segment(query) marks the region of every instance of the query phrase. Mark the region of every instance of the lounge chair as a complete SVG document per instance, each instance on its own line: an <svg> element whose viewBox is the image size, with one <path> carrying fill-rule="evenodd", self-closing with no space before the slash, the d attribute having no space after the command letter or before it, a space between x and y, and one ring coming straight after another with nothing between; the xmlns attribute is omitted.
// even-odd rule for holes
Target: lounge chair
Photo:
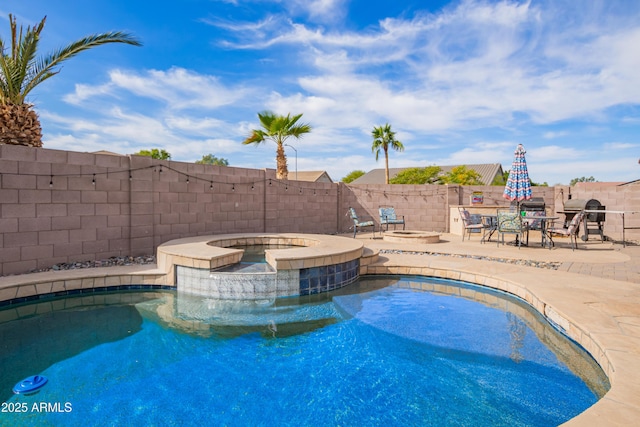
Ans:
<svg viewBox="0 0 640 427"><path fill-rule="evenodd" d="M373 220L363 221L360 220L354 208L350 207L349 208L347 213L354 222L353 228L354 232L353 236L355 239L358 229L361 228L368 227L372 227L373 238L375 235L375 223Z"/></svg>
<svg viewBox="0 0 640 427"><path fill-rule="evenodd" d="M384 206L379 207L379 213L380 223L381 229L383 224L386 225L385 231L387 231L389 227L389 224L394 224L394 230L396 225L402 224L404 231L405 227L405 221L403 215L400 219L396 214L395 209L392 207Z"/></svg>

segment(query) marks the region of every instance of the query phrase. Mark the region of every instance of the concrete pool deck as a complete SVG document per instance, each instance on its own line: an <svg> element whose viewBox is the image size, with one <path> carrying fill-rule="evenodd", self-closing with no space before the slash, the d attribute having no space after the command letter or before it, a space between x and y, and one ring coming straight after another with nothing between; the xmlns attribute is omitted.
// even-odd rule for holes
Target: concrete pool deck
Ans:
<svg viewBox="0 0 640 427"><path fill-rule="evenodd" d="M438 244L410 244L384 241L380 238L371 239L371 233L364 233L357 238L364 244L366 261L362 263L363 274L418 274L462 280L505 290L523 298L544 315L561 327L592 354L606 372L611 383L611 389L600 401L583 413L566 423L570 426L621 425L636 425L640 415L640 247L615 244L593 240L586 242L579 241L579 250L572 251L566 239L557 239L557 246L551 250L534 245L537 240L532 233L529 247L497 246L495 241L481 244L479 235L463 242L460 235L442 234ZM136 284L165 284L165 272L154 265L145 265L43 272L21 275L0 277L0 301L26 295L96 287ZM558 263L558 270L529 266L531 262Z"/></svg>

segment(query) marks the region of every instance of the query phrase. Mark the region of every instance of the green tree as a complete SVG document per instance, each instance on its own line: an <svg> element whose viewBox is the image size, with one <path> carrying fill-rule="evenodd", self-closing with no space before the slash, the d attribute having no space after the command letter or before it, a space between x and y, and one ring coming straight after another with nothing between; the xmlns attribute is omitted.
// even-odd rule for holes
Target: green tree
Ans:
<svg viewBox="0 0 640 427"><path fill-rule="evenodd" d="M569 185L572 186L579 182L596 182L595 178L593 176L587 177L589 178L582 176L584 177L576 178L575 178L571 180Z"/></svg>
<svg viewBox="0 0 640 427"><path fill-rule="evenodd" d="M375 155L376 161L378 161L380 150L383 150L385 158L385 183L389 185L389 172L388 151L390 147L396 151L404 151L403 143L395 139L395 132L391 131L391 127L388 123L383 126L374 127L372 131L373 142L372 147L372 151Z"/></svg>
<svg viewBox="0 0 640 427"><path fill-rule="evenodd" d="M471 185L483 185L482 181L480 180L481 176L479 173L472 169L470 169L463 165L453 168L443 176L442 181L446 184Z"/></svg>
<svg viewBox="0 0 640 427"><path fill-rule="evenodd" d="M365 175L365 172L361 170L354 170L341 179L342 182L346 183L350 183L362 176Z"/></svg>
<svg viewBox="0 0 640 427"><path fill-rule="evenodd" d="M288 172L287 161L284 149L284 145L288 138L293 137L297 139L301 138L305 134L311 132L312 128L309 124L299 124L297 123L303 114L299 114L292 117L288 114L287 116L277 115L270 111L265 111L257 114L263 129L254 129L249 137L243 141L244 145L252 144L257 145L268 140L272 141L276 143L276 164L277 162L276 175L276 179L288 179Z"/></svg>
<svg viewBox="0 0 640 427"><path fill-rule="evenodd" d="M128 34L120 31L91 35L74 42L47 55L38 57L38 45L41 40L41 33L45 25L46 17L36 26L18 29L15 17L9 14L11 40L10 45L0 37L0 143L42 147L42 130L38 115L33 109L33 104L27 103L26 97L42 82L59 73L61 64L81 52L103 44L118 43L141 46L140 42Z"/></svg>
<svg viewBox="0 0 640 427"><path fill-rule="evenodd" d="M207 154L202 157L202 159L195 162L197 164L204 164L213 165L224 166L228 166L229 164L228 160L223 158L218 158L212 154Z"/></svg>
<svg viewBox="0 0 640 427"><path fill-rule="evenodd" d="M141 150L133 154L135 155L151 157L154 159L163 160L170 160L171 158L171 154L166 151L167 150L154 148L150 150Z"/></svg>
<svg viewBox="0 0 640 427"><path fill-rule="evenodd" d="M507 171L505 174L504 170L502 175L496 175L493 180L491 184L493 186L503 186L506 184L508 177L509 172Z"/></svg>
<svg viewBox="0 0 640 427"><path fill-rule="evenodd" d="M403 170L390 180L390 184L440 184L440 179L439 175L441 172L441 168L437 166L430 166L424 168L416 167Z"/></svg>

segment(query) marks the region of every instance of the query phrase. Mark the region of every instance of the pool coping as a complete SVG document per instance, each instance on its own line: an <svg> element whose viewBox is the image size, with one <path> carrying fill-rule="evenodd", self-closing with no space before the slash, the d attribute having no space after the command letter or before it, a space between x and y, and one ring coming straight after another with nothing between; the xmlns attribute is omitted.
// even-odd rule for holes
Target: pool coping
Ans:
<svg viewBox="0 0 640 427"><path fill-rule="evenodd" d="M382 274L419 275L465 281L507 292L520 297L545 317L564 330L566 334L584 347L600 365L609 378L612 387L601 400L563 425L569 426L588 425L634 425L640 417L640 303L640 287L634 283L580 274L476 259L388 253L379 256L375 246L365 244L362 253L361 274L377 275ZM138 284L145 285L167 285L168 272L157 266L123 266L47 272L0 277L0 301L21 297L84 289ZM198 243L212 236L195 238Z"/></svg>

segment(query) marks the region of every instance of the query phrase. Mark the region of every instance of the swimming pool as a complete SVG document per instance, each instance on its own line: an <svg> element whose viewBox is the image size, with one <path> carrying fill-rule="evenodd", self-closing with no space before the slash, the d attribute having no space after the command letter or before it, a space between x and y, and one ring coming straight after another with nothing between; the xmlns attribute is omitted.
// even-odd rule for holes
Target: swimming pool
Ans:
<svg viewBox="0 0 640 427"><path fill-rule="evenodd" d="M0 312L1 377L0 386L4 411L0 415L2 425L265 425L541 425L557 425L585 410L608 390L607 379L593 361L523 303L498 292L451 281L411 277L370 277L331 293L265 301L220 301L167 292L127 292L47 301ZM46 376L50 382L33 396L12 395L11 389L18 380L37 373Z"/></svg>

